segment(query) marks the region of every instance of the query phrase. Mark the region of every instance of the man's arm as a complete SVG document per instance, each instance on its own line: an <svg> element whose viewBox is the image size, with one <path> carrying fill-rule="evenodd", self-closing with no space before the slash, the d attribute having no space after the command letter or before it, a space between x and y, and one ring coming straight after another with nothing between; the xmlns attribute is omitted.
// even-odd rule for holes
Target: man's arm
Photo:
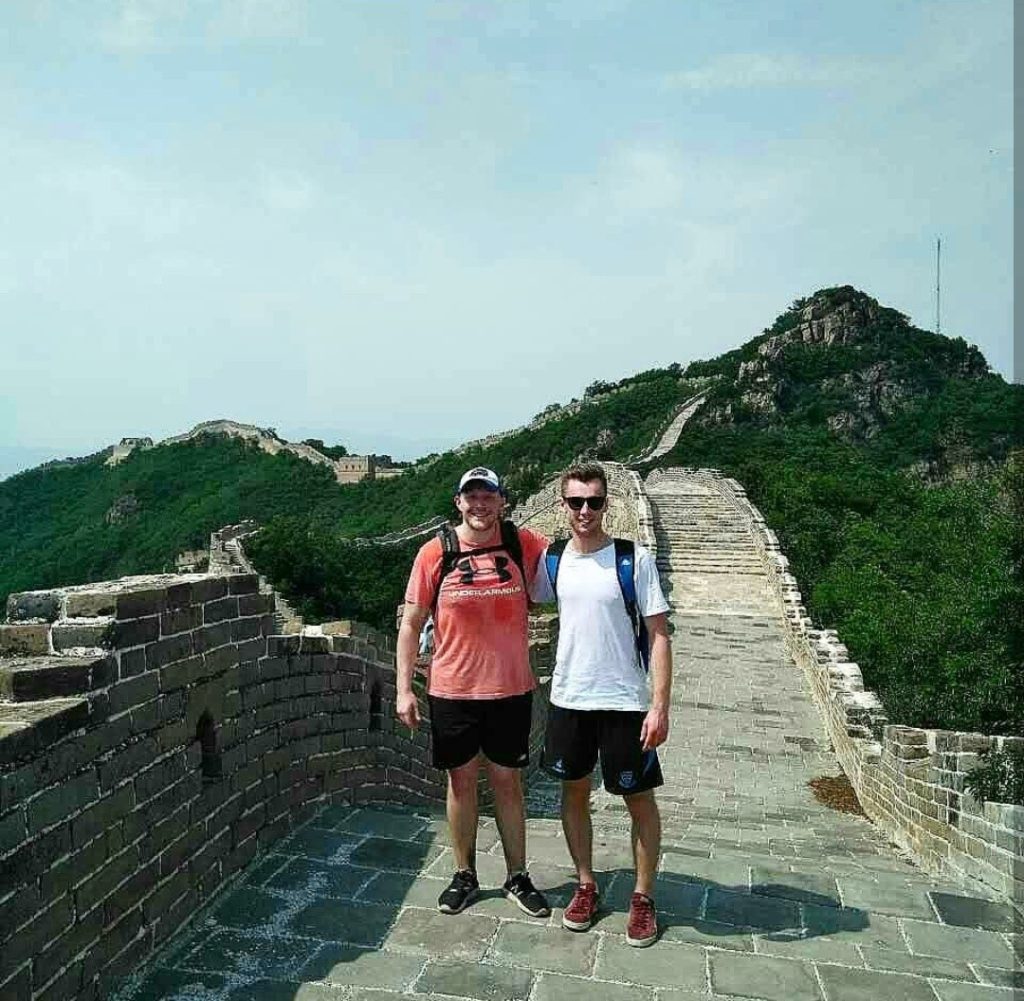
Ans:
<svg viewBox="0 0 1024 1001"><path fill-rule="evenodd" d="M650 663L652 702L641 729L641 741L643 750L650 750L665 742L668 735L672 672L672 652L667 626L667 612L644 617L650 643Z"/></svg>
<svg viewBox="0 0 1024 1001"><path fill-rule="evenodd" d="M419 649L419 635L431 612L428 608L406 602L404 609L397 642L396 713L405 725L414 730L419 726L420 718L417 700L412 687L412 681Z"/></svg>

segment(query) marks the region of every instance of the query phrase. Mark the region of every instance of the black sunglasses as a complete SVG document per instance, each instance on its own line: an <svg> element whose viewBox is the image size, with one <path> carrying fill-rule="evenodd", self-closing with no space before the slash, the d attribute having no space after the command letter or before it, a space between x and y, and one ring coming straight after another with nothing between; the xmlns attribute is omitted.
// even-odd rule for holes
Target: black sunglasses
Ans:
<svg viewBox="0 0 1024 1001"><path fill-rule="evenodd" d="M598 511L603 509L607 500L607 496L603 495L583 497L564 497L562 498L569 507L575 511L581 511L585 503L591 511Z"/></svg>

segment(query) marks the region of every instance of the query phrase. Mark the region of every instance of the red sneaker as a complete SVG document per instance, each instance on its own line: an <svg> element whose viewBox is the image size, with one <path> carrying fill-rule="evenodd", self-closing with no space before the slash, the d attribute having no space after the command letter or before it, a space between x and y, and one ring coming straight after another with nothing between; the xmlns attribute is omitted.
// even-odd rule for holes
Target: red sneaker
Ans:
<svg viewBox="0 0 1024 1001"><path fill-rule="evenodd" d="M644 894L635 891L632 895L627 925L626 939L628 944L635 947L647 947L656 940L658 933L654 899Z"/></svg>
<svg viewBox="0 0 1024 1001"><path fill-rule="evenodd" d="M563 913L562 923L565 928L575 931L585 931L591 926L598 911L598 902L599 892L595 883L581 883L577 887L573 897Z"/></svg>

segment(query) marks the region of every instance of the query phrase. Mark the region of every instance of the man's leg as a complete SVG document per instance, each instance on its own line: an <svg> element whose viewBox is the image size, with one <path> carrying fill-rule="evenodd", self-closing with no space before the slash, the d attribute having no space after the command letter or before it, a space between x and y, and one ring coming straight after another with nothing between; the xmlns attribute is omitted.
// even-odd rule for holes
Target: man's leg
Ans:
<svg viewBox="0 0 1024 1001"><path fill-rule="evenodd" d="M652 898L656 868L660 853L661 831L660 813L652 789L623 797L631 817L632 846L636 876L635 892Z"/></svg>
<svg viewBox="0 0 1024 1001"><path fill-rule="evenodd" d="M592 867L592 828L590 807L591 779L589 775L581 779L562 781L561 813L562 825L568 848L576 869L579 883L588 884L596 882Z"/></svg>
<svg viewBox="0 0 1024 1001"><path fill-rule="evenodd" d="M526 858L525 839L525 809L520 769L503 766L486 759L485 769L494 795L495 816L509 875L524 871Z"/></svg>
<svg viewBox="0 0 1024 1001"><path fill-rule="evenodd" d="M447 816L456 870L475 870L475 854L478 819L477 792L477 780L479 772L479 755L465 764L449 770L446 803Z"/></svg>

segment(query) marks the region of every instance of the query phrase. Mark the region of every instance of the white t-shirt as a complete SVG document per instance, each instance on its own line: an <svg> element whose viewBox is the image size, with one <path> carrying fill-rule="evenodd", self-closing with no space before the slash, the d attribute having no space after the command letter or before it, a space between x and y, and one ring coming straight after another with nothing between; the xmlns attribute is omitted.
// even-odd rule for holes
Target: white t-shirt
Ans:
<svg viewBox="0 0 1024 1001"><path fill-rule="evenodd" d="M616 574L614 542L592 553L578 553L569 542L562 554L557 575L559 618L559 634L550 701L561 708L593 710L645 710L649 704L648 677L637 655L636 642ZM635 545L635 576L638 612L646 617L670 610L661 588L655 561L644 547ZM531 599L540 603L553 601L555 597L542 555L531 591Z"/></svg>

